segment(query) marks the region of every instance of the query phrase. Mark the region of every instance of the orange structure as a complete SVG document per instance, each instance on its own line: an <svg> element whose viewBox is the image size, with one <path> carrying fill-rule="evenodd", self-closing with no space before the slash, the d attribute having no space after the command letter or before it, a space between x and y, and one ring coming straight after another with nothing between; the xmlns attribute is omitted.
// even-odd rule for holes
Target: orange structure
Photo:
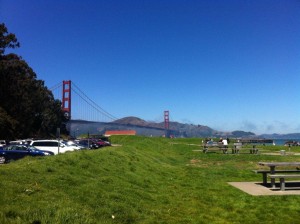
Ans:
<svg viewBox="0 0 300 224"><path fill-rule="evenodd" d="M62 104L62 109L66 118L70 120L71 118L71 80L67 80L69 81L63 81L63 87Z"/></svg>
<svg viewBox="0 0 300 224"><path fill-rule="evenodd" d="M136 135L136 131L134 130L109 130L111 131L106 131L104 135L106 136L117 135Z"/></svg>
<svg viewBox="0 0 300 224"><path fill-rule="evenodd" d="M164 111L164 115L165 129L168 130L169 130L169 111Z"/></svg>

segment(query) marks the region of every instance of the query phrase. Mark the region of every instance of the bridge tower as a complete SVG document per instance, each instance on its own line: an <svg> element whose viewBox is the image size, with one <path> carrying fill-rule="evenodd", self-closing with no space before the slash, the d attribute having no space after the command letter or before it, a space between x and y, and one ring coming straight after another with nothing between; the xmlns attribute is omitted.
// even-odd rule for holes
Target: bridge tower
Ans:
<svg viewBox="0 0 300 224"><path fill-rule="evenodd" d="M164 111L164 119L165 129L168 130L169 128L169 111Z"/></svg>
<svg viewBox="0 0 300 224"><path fill-rule="evenodd" d="M169 137L169 111L164 111L164 117L165 131L165 136L168 137Z"/></svg>
<svg viewBox="0 0 300 224"><path fill-rule="evenodd" d="M62 103L62 109L66 118L69 120L71 119L71 80L66 80L68 81L63 81L63 86Z"/></svg>

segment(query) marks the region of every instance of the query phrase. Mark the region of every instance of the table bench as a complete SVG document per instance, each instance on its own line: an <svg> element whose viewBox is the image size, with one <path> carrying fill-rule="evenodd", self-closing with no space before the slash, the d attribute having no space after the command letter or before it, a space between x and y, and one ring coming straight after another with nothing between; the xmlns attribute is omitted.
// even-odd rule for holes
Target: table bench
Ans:
<svg viewBox="0 0 300 224"><path fill-rule="evenodd" d="M253 170L253 172L255 172L257 174L261 173L263 178L263 184L266 185L267 183L267 175L272 173L271 172L270 170ZM300 170L276 170L276 173L299 173L300 175Z"/></svg>
<svg viewBox="0 0 300 224"><path fill-rule="evenodd" d="M267 175L271 178L276 179L274 178L279 178L280 182L280 189L281 191L285 191L285 179L290 178L300 178L300 174L272 174ZM278 171L276 172L278 173Z"/></svg>
<svg viewBox="0 0 300 224"><path fill-rule="evenodd" d="M250 150L250 154L258 154L259 149L255 147L257 146L255 145L254 144L252 148L242 148L242 143L234 143L232 150L233 155L234 154L238 154L240 151L240 150L244 149L242 150Z"/></svg>
<svg viewBox="0 0 300 224"><path fill-rule="evenodd" d="M221 144L217 144L219 145L203 145L203 153L206 153L211 150L222 150L224 154L227 154L228 152L228 146L225 146Z"/></svg>
<svg viewBox="0 0 300 224"><path fill-rule="evenodd" d="M279 173L297 173L297 171L299 175L300 173L300 171L298 167L300 166L300 162L259 162L258 164L262 166L266 166L270 168L269 172L271 176L272 175L275 175ZM295 167L295 169L291 170L281 170L275 169L279 167ZM275 178L271 178L271 188L275 189ZM287 175L289 174L285 174L283 175ZM263 172L262 170L261 172ZM265 175L264 173L263 175ZM298 174L294 174L296 175Z"/></svg>
<svg viewBox="0 0 300 224"><path fill-rule="evenodd" d="M232 150L232 154L238 154L240 150L241 148L242 150L242 143L234 143Z"/></svg>
<svg viewBox="0 0 300 224"><path fill-rule="evenodd" d="M252 148L242 148L242 143L234 143L232 150L232 154L239 154L240 150L250 150L250 154L258 154L259 149L255 147L257 146L255 145L254 144ZM203 144L203 152L206 153L211 150L222 150L224 154L227 154L228 152L228 146L226 145L224 146L223 144L213 145L209 145L205 144L204 146Z"/></svg>

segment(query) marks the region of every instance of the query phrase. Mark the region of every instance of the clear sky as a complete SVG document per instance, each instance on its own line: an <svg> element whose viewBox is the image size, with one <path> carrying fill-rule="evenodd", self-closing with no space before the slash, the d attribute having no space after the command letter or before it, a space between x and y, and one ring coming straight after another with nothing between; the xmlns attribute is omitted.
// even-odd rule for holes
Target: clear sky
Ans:
<svg viewBox="0 0 300 224"><path fill-rule="evenodd" d="M109 0L0 0L0 22L4 22L10 32L15 33L21 45L20 49L13 51L24 58L37 74L37 78L43 80L49 88L65 80L71 80L87 95L104 109L116 117L136 116L148 121L163 121L163 110L170 110L170 120L186 123L205 125L220 131L232 131L237 130L252 131L257 134L266 133L289 133L300 132L300 0Z"/></svg>

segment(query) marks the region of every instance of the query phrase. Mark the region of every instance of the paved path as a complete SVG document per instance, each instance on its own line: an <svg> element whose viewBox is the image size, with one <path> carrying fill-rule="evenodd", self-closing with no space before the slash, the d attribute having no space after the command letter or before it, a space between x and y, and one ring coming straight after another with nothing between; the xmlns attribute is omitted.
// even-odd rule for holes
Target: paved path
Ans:
<svg viewBox="0 0 300 224"><path fill-rule="evenodd" d="M300 191L299 184L298 184L297 188L290 188L285 191L280 191L278 186L276 189L272 189L268 187L262 185L261 183L257 182L229 182L228 184L241 190L249 194L254 196L273 195L300 195ZM290 182L285 182L288 183Z"/></svg>

